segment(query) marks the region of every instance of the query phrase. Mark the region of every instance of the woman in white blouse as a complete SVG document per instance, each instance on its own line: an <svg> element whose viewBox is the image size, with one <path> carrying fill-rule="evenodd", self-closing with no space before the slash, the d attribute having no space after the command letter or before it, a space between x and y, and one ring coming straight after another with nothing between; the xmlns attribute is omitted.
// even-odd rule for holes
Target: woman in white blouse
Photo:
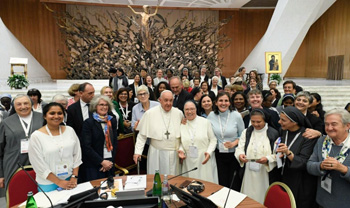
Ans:
<svg viewBox="0 0 350 208"><path fill-rule="evenodd" d="M214 152L217 144L217 140L213 132L210 121L202 117L196 115L197 110L196 106L193 101L187 101L184 106L184 112L187 120L186 124L182 124L180 128L181 132L181 144L178 152L180 159L183 159L182 173L198 166L198 170L190 172L187 175L188 177L200 179L216 183L218 183L217 166Z"/></svg>
<svg viewBox="0 0 350 208"><path fill-rule="evenodd" d="M63 106L58 103L52 102L44 107L43 111L43 115L46 125L36 131L32 134L30 139L28 153L30 161L36 174L36 180L41 188L46 192L55 190L59 187L66 189L71 189L76 187L79 167L82 163L81 156L81 152L79 140L73 129L68 126L60 125L63 121L65 112Z"/></svg>

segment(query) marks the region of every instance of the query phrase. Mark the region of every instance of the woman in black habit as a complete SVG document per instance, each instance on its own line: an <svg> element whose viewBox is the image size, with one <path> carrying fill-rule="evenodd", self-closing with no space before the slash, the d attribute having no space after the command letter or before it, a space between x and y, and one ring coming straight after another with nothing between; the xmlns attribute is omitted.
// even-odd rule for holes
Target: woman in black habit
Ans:
<svg viewBox="0 0 350 208"><path fill-rule="evenodd" d="M314 146L317 141L316 139L307 139L302 136L306 128L310 127L310 123L302 113L296 107L291 106L284 109L280 114L281 134L281 139L278 139L276 143L277 147L276 148L277 155L282 161L282 167L279 168L279 172L281 173L281 177L280 181L288 185L293 193L298 208L310 208L315 207L316 203L315 200L317 184L317 178L309 174L306 169L306 164L313 151Z"/></svg>

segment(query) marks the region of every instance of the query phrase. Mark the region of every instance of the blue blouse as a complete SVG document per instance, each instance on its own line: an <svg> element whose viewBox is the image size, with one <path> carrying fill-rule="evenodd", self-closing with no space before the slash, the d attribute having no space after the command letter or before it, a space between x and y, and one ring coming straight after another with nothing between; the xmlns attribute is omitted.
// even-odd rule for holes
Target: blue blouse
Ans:
<svg viewBox="0 0 350 208"><path fill-rule="evenodd" d="M228 141L232 142L238 139L244 129L244 122L239 112L233 111L228 110L224 112L220 112L217 116L213 111L208 115L207 119L211 122L212 128L217 139L218 140L217 149L219 149L219 143L227 142ZM235 152L235 147L229 149L229 153ZM223 139L221 137L221 131L223 128L224 132ZM222 128L220 126L219 117L220 117ZM228 122L226 121L228 117L228 113L229 115L230 113ZM226 122L227 124L226 128L225 129Z"/></svg>

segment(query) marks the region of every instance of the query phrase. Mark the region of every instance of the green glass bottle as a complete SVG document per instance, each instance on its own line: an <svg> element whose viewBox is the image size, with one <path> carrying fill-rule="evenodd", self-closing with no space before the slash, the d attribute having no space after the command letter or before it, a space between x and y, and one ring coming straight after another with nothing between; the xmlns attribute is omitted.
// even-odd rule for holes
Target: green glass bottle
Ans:
<svg viewBox="0 0 350 208"><path fill-rule="evenodd" d="M26 208L37 208L37 205L33 196L33 194L31 190L30 192L28 192L27 196L28 196L26 204Z"/></svg>
<svg viewBox="0 0 350 208"><path fill-rule="evenodd" d="M153 196L157 196L158 198L158 208L161 204L162 188L161 178L160 177L159 170L156 170L156 172L154 178L153 189L152 194Z"/></svg>

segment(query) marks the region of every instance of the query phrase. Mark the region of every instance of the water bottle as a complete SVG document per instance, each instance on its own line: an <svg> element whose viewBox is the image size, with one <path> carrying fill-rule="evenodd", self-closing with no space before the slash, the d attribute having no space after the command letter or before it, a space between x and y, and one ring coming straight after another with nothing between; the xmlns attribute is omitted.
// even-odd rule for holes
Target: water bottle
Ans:
<svg viewBox="0 0 350 208"><path fill-rule="evenodd" d="M158 207L160 207L161 203L162 189L162 185L160 176L159 171L160 170L156 170L156 172L154 178L153 188L152 193L153 196L157 196L158 198Z"/></svg>
<svg viewBox="0 0 350 208"><path fill-rule="evenodd" d="M162 189L162 195L163 193L162 199L165 201L169 201L170 199L169 186L167 174L164 174L164 177Z"/></svg>
<svg viewBox="0 0 350 208"><path fill-rule="evenodd" d="M30 192L28 192L27 196L28 196L26 204L26 208L37 208L37 205L33 196L33 194L31 190Z"/></svg>

